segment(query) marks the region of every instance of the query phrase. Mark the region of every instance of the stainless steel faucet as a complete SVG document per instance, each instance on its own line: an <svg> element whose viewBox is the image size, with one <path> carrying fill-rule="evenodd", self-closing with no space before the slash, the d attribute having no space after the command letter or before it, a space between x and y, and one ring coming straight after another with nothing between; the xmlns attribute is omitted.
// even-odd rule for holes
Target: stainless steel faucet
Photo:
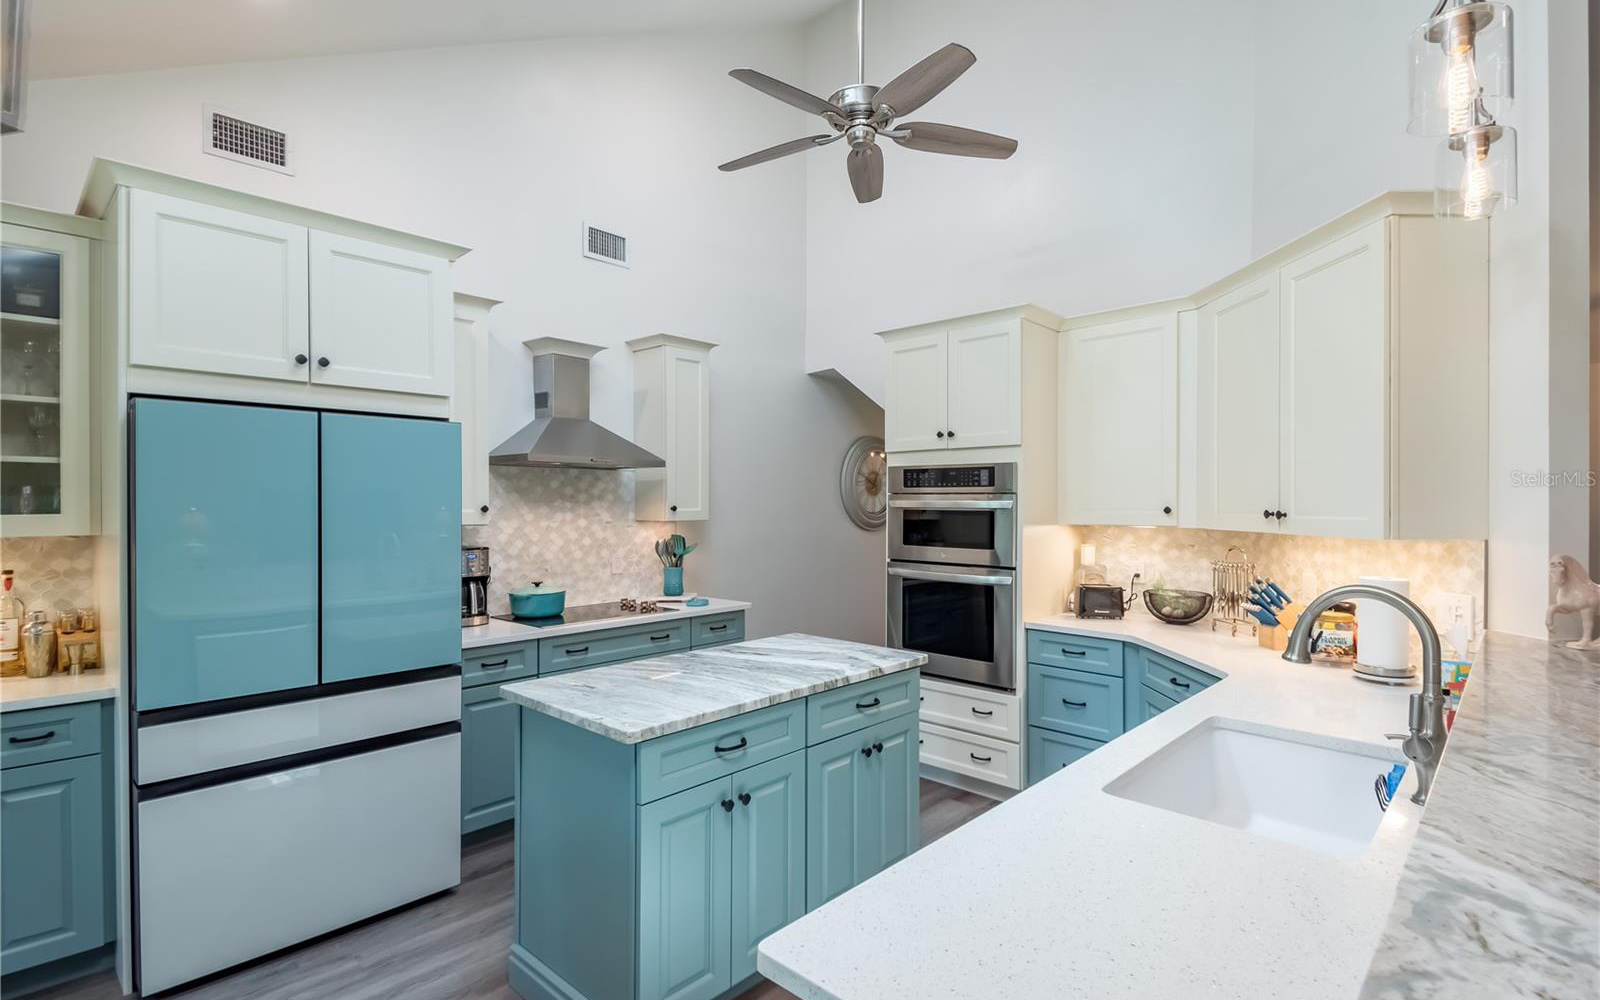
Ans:
<svg viewBox="0 0 1600 1000"><path fill-rule="evenodd" d="M1304 664L1311 662L1310 650L1311 634L1318 616L1333 604L1356 599L1368 599L1387 604L1404 614L1417 630L1422 642L1422 691L1410 695L1408 717L1410 734L1385 734L1391 739L1401 739L1403 752L1418 768L1418 786L1411 798L1414 803L1425 804L1445 745L1447 733L1444 715L1445 701L1442 673L1442 655L1439 635L1425 612L1409 598L1382 588L1358 584L1333 588L1311 601L1300 615L1287 641L1287 647L1282 656L1287 661Z"/></svg>

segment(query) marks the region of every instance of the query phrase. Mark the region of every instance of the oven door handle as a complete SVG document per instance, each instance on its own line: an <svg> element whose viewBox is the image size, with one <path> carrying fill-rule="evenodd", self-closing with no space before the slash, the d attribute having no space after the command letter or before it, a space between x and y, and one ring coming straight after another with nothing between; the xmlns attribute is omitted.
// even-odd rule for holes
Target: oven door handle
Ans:
<svg viewBox="0 0 1600 1000"><path fill-rule="evenodd" d="M889 575L901 577L906 579L991 586L1012 586L1013 578L1009 576L982 574L947 572L936 570L910 569L890 565L887 571Z"/></svg>
<svg viewBox="0 0 1600 1000"><path fill-rule="evenodd" d="M973 509L1002 510L1014 509L1016 505L1015 499L978 499L951 497L920 497L909 499L892 499L889 503L890 507L898 509L919 509L932 511Z"/></svg>

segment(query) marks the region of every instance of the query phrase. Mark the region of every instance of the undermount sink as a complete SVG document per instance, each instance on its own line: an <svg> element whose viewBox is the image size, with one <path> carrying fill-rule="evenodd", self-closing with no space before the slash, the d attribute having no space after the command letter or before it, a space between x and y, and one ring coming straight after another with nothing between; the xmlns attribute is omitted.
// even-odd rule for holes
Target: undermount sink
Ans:
<svg viewBox="0 0 1600 1000"><path fill-rule="evenodd" d="M1374 779L1404 759L1380 746L1362 749L1360 744L1331 747L1310 734L1213 717L1194 727L1105 786L1109 794L1332 855L1351 857L1364 853L1383 817L1374 789Z"/></svg>

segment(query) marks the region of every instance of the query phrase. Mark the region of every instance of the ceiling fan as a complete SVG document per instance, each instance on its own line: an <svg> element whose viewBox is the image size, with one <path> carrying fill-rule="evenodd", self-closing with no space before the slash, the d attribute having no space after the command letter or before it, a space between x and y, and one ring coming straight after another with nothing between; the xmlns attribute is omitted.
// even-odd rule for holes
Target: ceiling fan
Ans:
<svg viewBox="0 0 1600 1000"><path fill-rule="evenodd" d="M1017 148L1016 140L986 132L933 122L899 122L895 120L918 109L942 91L975 63L977 57L963 45L951 43L928 56L880 88L865 83L864 0L858 0L857 23L858 47L858 83L842 87L828 101L751 69L733 69L728 75L787 104L820 115L834 131L785 142L719 165L721 171L737 170L845 139L851 148L846 160L849 178L858 203L876 201L883 192L883 159L878 139L887 138L908 149L945 154L1000 159L1008 158Z"/></svg>

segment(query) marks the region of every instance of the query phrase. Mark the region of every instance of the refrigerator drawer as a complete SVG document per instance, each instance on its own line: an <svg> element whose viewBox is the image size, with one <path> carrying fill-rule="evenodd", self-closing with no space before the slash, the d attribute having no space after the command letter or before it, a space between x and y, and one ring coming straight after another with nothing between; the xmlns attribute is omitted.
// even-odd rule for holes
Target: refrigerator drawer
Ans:
<svg viewBox="0 0 1600 1000"><path fill-rule="evenodd" d="M459 884L460 735L451 734L139 802L137 809L137 986L145 995L184 983Z"/></svg>

